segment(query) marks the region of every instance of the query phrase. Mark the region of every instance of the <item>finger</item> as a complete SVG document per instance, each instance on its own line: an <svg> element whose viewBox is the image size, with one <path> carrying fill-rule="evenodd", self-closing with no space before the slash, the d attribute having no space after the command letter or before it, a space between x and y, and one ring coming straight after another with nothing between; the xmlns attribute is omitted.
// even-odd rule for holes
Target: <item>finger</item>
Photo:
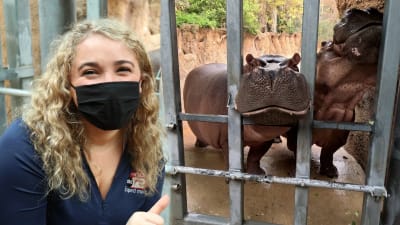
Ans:
<svg viewBox="0 0 400 225"><path fill-rule="evenodd" d="M159 214L168 206L170 200L168 195L165 195L157 201L149 211L150 212L152 213Z"/></svg>

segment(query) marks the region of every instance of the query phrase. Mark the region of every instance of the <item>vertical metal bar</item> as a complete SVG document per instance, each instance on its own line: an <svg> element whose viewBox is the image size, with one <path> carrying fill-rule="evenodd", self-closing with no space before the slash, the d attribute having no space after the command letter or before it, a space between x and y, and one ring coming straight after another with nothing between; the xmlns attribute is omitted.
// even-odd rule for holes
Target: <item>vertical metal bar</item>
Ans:
<svg viewBox="0 0 400 225"><path fill-rule="evenodd" d="M389 0L385 2L385 9L384 13L382 35L377 75L378 98L377 99L374 128L368 165L366 172L367 177L366 181L367 185L383 186L385 182L386 167L390 145L390 139L393 126L393 119L395 98L398 76L398 69L400 57L400 46L398 43L398 36L400 33L400 26L398 22L400 18L398 11L400 7L400 1L396 0ZM374 225L379 224L382 199L374 197L364 193L364 198L362 220L362 225Z"/></svg>
<svg viewBox="0 0 400 225"><path fill-rule="evenodd" d="M102 18L106 18L107 16L108 11L107 8L107 0L87 0L87 8L86 6L87 12L87 19L92 20Z"/></svg>
<svg viewBox="0 0 400 225"><path fill-rule="evenodd" d="M5 100L5 96L1 94L0 95L0 137L6 127L7 122L6 113ZM0 45L0 88L4 87L4 80L1 75L2 74L4 70L3 71L2 59L3 61L2 54L2 46ZM0 34L0 43L1 43L2 38L1 40L1 35Z"/></svg>
<svg viewBox="0 0 400 225"><path fill-rule="evenodd" d="M227 8L227 58L228 86L228 95L230 100L228 103L228 135L229 157L229 168L230 172L243 172L243 154L242 131L242 124L241 115L234 108L234 100L238 91L239 81L242 70L242 65L243 61L242 56L242 41L243 7L243 0L226 0ZM239 225L243 223L244 214L243 205L243 199L244 192L243 181L231 180L229 184L230 206L230 225Z"/></svg>
<svg viewBox="0 0 400 225"><path fill-rule="evenodd" d="M61 34L68 29L70 25L76 21L75 5L75 1L55 0L39 0L39 22L40 34L41 66L42 72L47 64L50 50L50 44L57 36Z"/></svg>
<svg viewBox="0 0 400 225"><path fill-rule="evenodd" d="M400 170L400 89L400 84L397 90L397 101L396 105L397 110L395 120L394 132L392 140L390 143L393 143L391 150L391 156L388 174L387 184L386 184L389 196L385 201L383 210L382 219L382 225L395 225L400 224Z"/></svg>
<svg viewBox="0 0 400 225"><path fill-rule="evenodd" d="M305 76L310 89L310 93L314 93L314 80L316 71L315 67L316 63L317 41L318 31L319 9L319 0L304 0L303 6L302 39L301 51L302 55L301 71ZM310 178L310 166L312 138L312 130L313 108L312 105L310 111L304 119L299 122L299 128L297 142L296 177L301 178ZM295 190L295 201L294 224L297 225L303 225L307 224L308 202L309 189L305 187L297 186Z"/></svg>
<svg viewBox="0 0 400 225"><path fill-rule="evenodd" d="M178 115L181 111L181 103L180 86L179 69L177 47L176 19L175 14L175 0L161 0L161 18L160 22L161 42L161 63L162 73L163 94L165 117L164 121L168 124L167 137L164 148L166 153L169 153L168 158L168 165L173 166L184 165L184 151L183 140L182 121L178 119ZM178 174L178 175L166 177L166 185L170 185L169 194L171 198L171 207L167 209L170 216L169 220L169 224L177 224L176 220L182 220L187 213L186 181L184 174ZM175 187L175 191L170 188Z"/></svg>
<svg viewBox="0 0 400 225"><path fill-rule="evenodd" d="M10 83L12 88L17 88L30 89L32 78L34 74L32 66L32 42L30 14L29 0L7 0L3 1L6 24L7 38L7 52L9 68L15 68L17 73L10 78ZM11 98L13 111L22 105L22 98L14 96Z"/></svg>

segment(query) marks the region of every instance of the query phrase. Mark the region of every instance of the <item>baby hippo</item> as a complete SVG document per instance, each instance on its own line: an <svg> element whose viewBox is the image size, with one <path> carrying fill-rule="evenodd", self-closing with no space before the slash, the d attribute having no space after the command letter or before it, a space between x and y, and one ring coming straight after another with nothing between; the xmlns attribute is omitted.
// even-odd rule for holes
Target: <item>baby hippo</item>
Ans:
<svg viewBox="0 0 400 225"><path fill-rule="evenodd" d="M253 125L243 125L243 144L250 147L247 159L247 172L254 174L264 174L264 170L260 166L260 160L270 147L276 137L287 132L294 123L308 112L311 100L309 88L304 75L300 73L297 66L301 58L296 52L291 59L275 55L266 55L256 58L249 53L246 57L246 63L243 67L239 88L235 100L235 107L238 112L257 123ZM227 66L223 64L206 64L193 69L187 76L183 91L183 98L186 113L199 114L227 115ZM219 123L188 121L189 126L197 138L196 146L203 147L210 145L215 148L223 150L226 166L228 165L228 129L226 123Z"/></svg>

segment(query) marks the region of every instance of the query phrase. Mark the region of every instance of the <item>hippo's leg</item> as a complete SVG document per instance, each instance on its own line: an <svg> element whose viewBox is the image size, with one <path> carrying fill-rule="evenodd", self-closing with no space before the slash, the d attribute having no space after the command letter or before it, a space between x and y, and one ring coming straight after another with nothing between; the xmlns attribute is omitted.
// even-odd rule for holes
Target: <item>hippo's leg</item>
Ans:
<svg viewBox="0 0 400 225"><path fill-rule="evenodd" d="M196 147L203 148L208 146L208 144L198 139L196 139L195 146Z"/></svg>
<svg viewBox="0 0 400 225"><path fill-rule="evenodd" d="M264 170L260 167L260 160L269 149L273 143L274 141L275 140L272 140L268 141L263 143L263 144L255 146L254 145L250 146L250 147L247 158L247 173L254 174L265 174Z"/></svg>
<svg viewBox="0 0 400 225"><path fill-rule="evenodd" d="M337 148L328 147L324 147L321 149L320 162L320 169L319 173L322 175L325 175L331 178L338 177L338 172L337 168L333 165L333 155Z"/></svg>
<svg viewBox="0 0 400 225"><path fill-rule="evenodd" d="M296 154L297 150L297 139L298 127L296 126L294 127L293 127L286 133L282 136L286 137L287 141L287 148L292 151Z"/></svg>
<svg viewBox="0 0 400 225"><path fill-rule="evenodd" d="M332 178L334 177L338 177L338 172L337 168L333 165L333 154L341 147L346 144L347 139L349 132L350 131L342 130L335 130L335 131L327 141L324 145L321 146L320 163L320 173L321 175L325 175Z"/></svg>

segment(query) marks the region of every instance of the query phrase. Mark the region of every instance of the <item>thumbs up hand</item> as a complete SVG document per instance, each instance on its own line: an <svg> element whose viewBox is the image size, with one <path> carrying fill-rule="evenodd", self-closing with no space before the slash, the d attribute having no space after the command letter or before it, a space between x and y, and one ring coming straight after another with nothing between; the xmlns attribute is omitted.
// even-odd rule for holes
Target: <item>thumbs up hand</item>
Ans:
<svg viewBox="0 0 400 225"><path fill-rule="evenodd" d="M168 195L164 195L163 197L158 200L148 212L135 212L129 219L126 225L161 225L165 224L163 219L160 215L163 210L168 206L170 200Z"/></svg>

